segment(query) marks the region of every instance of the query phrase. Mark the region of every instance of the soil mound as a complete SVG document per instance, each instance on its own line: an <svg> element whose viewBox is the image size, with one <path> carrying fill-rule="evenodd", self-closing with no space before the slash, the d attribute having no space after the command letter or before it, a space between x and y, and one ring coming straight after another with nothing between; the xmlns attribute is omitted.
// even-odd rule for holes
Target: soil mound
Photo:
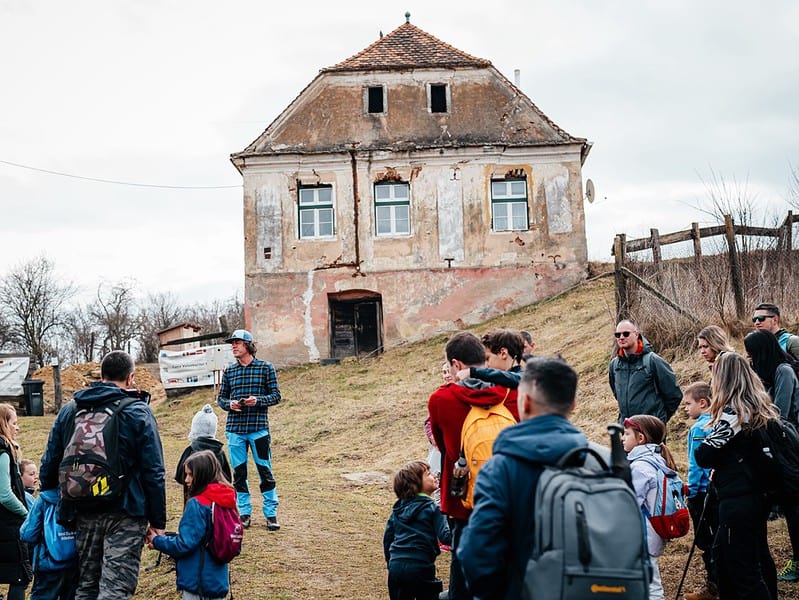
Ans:
<svg viewBox="0 0 799 600"><path fill-rule="evenodd" d="M91 382L100 381L100 363L92 362L90 363L77 363L61 369L62 403L68 402L71 398L73 393L88 386ZM136 365L135 374L135 383L138 388L150 392L151 396L151 405L156 406L167 398L160 380L159 382L146 367ZM55 414L53 367L49 365L35 371L31 376L32 379L39 379L43 381L43 400L45 414Z"/></svg>

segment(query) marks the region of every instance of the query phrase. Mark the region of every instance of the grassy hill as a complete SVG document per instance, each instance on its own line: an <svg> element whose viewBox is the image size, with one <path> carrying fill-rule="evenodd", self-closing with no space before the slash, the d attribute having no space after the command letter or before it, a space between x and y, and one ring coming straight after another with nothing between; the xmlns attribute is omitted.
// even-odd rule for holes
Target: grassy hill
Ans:
<svg viewBox="0 0 799 600"><path fill-rule="evenodd" d="M385 522L394 500L388 481L393 472L408 460L426 458L427 442L422 428L428 396L441 382L440 372L446 336L393 349L376 358L361 362L347 360L336 366L304 366L278 372L284 401L269 412L273 436L273 461L281 503L280 510L281 532L268 533L258 503L254 511L253 526L246 532L244 553L232 563L232 589L237 600L268 599L387 598L381 540ZM537 345L536 354L560 354L579 372L578 406L573 419L594 441L605 442L605 426L616 418L616 404L607 385L607 368L612 348L615 312L612 279L593 280L556 299L525 308L472 329L479 334L493 327L507 326L532 331ZM211 390L203 390L155 406L167 463L169 528L177 529L182 502L181 489L172 479L177 461L186 444L192 416L205 402L213 402ZM691 543L690 536L671 543L661 561L666 596L673 599ZM142 572L136 597L153 600L177 598L166 559L158 569ZM19 440L26 456L39 460L53 417L21 418ZM697 354L678 356L663 352L677 372L681 385L706 377L708 371ZM681 410L670 422L669 444L684 475L686 422ZM790 555L790 548L782 521L771 524L772 550L779 566ZM696 555L685 586L689 592L700 584L701 560ZM445 553L438 559L438 575L447 581L449 556ZM799 587L782 584L781 597L799 599ZM155 553L145 549L142 563L144 568L155 561ZM251 490L257 491L257 474L250 464ZM221 417L219 437L224 440Z"/></svg>

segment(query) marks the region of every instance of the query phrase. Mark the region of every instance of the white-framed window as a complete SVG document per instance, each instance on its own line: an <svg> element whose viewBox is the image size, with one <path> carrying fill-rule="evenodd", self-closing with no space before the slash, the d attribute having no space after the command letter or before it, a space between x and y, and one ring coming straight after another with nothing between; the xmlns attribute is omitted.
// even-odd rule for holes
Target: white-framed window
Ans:
<svg viewBox="0 0 799 600"><path fill-rule="evenodd" d="M375 209L375 231L377 236L410 235L410 188L407 182L381 182L374 185Z"/></svg>
<svg viewBox="0 0 799 600"><path fill-rule="evenodd" d="M299 239L329 238L334 236L335 229L332 185L320 185L316 186L299 186L298 214L299 220Z"/></svg>
<svg viewBox="0 0 799 600"><path fill-rule="evenodd" d="M513 178L515 179L491 180L492 231L505 231L529 230L528 212L527 183L525 178Z"/></svg>

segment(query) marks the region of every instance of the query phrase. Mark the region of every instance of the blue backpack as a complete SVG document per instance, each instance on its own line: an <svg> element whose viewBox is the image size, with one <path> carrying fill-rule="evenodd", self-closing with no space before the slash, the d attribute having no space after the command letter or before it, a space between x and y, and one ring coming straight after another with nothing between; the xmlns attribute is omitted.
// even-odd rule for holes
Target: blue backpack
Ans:
<svg viewBox="0 0 799 600"><path fill-rule="evenodd" d="M54 561L64 563L72 561L77 556L76 543L76 531L67 529L62 525L57 522L57 505L48 503L44 511L43 522L43 533L44 541L47 551Z"/></svg>
<svg viewBox="0 0 799 600"><path fill-rule="evenodd" d="M653 513L649 514L645 507L644 513L655 531L659 536L667 540L678 538L687 534L690 529L690 515L685 500L687 493L687 487L677 474L669 470L667 473L659 462L646 456L634 459L643 461L655 468L661 476Z"/></svg>

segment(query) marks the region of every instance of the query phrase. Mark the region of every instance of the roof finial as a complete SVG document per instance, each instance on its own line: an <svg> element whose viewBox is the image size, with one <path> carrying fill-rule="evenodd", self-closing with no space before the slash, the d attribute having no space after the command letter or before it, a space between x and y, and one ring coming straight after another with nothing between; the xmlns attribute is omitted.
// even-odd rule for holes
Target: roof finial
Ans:
<svg viewBox="0 0 799 600"><path fill-rule="evenodd" d="M407 10L405 14L406 22L406 23L410 23L410 19L411 13L408 11Z"/></svg>

